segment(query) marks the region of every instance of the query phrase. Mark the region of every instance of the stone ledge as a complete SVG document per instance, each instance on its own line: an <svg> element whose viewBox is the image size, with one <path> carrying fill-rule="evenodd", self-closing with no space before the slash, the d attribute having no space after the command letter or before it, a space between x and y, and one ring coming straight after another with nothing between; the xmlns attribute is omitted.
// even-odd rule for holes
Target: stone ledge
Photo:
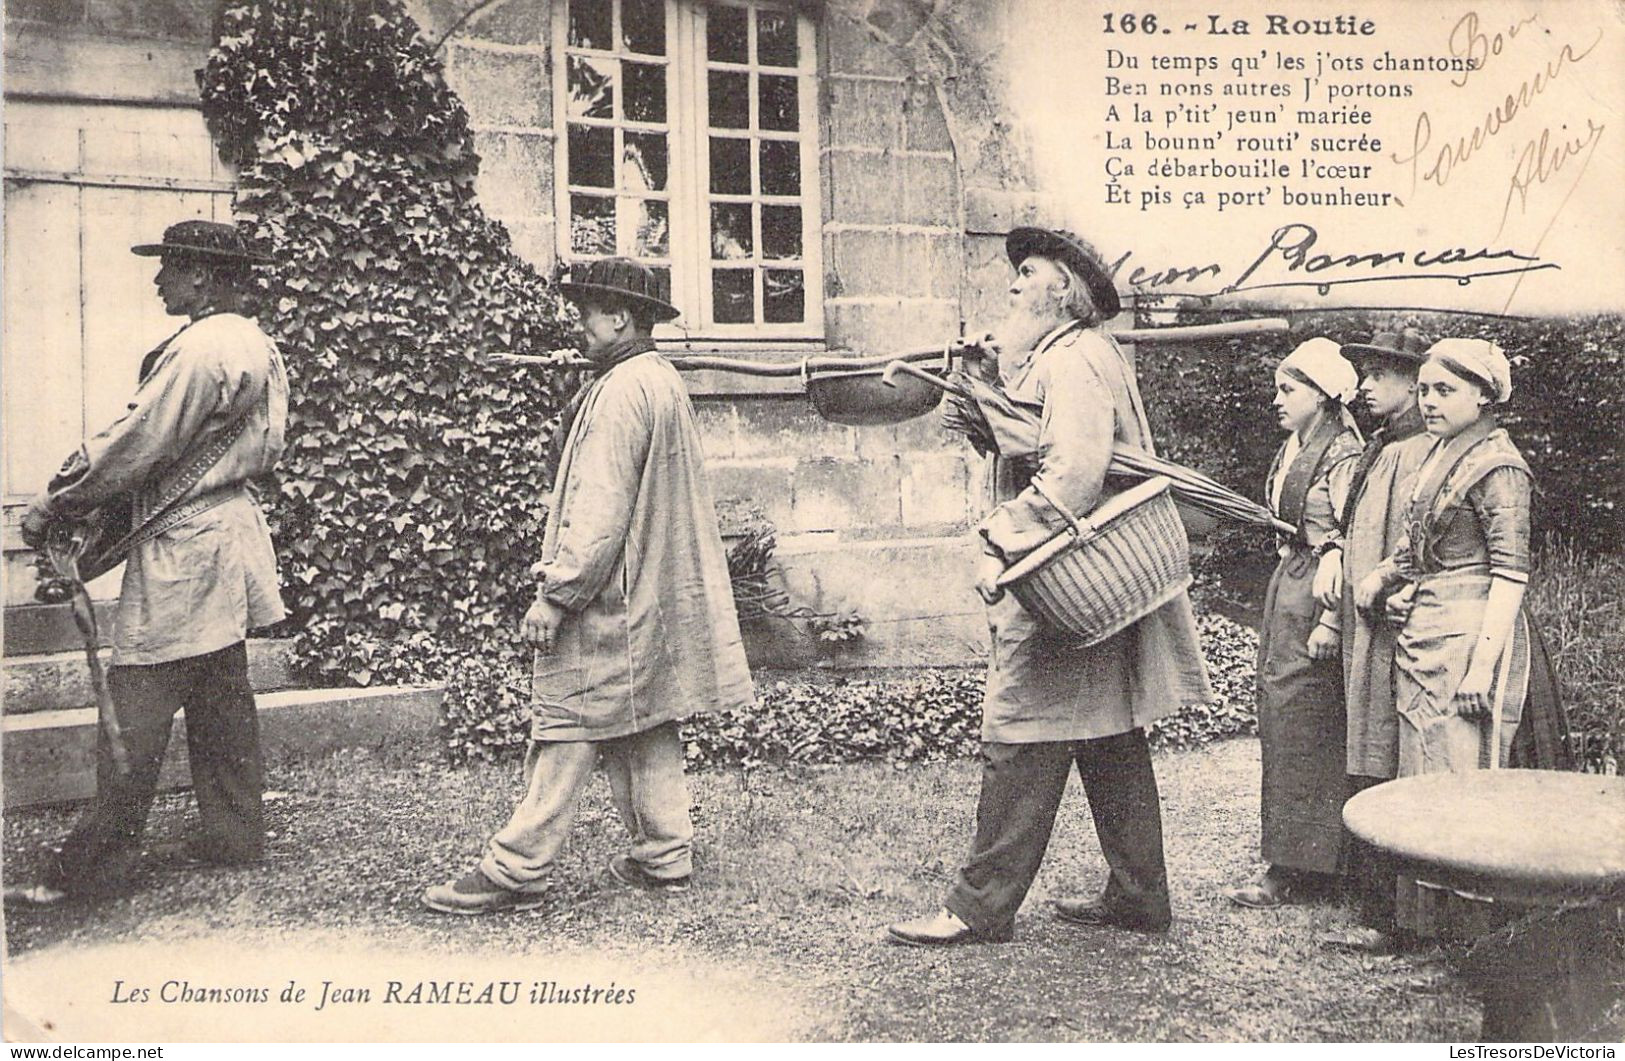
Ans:
<svg viewBox="0 0 1625 1061"><path fill-rule="evenodd" d="M443 688L435 687L294 690L257 695L262 751L269 762L281 757L321 754L342 747L428 742L435 740ZM8 808L86 799L95 793L96 711L86 708L5 716L0 728L4 735L3 758L4 804ZM177 711L159 785L162 790L186 787L190 782L186 758L184 716Z"/></svg>
<svg viewBox="0 0 1625 1061"><path fill-rule="evenodd" d="M856 541L837 535L786 535L775 552L786 588L795 604L830 613L856 607L867 623L862 640L831 652L822 661L810 638L787 637L782 630L769 631L774 637L757 636L751 663L759 667L793 667L819 663L836 667L904 667L971 664L985 661L987 633L984 609L972 586L973 568L979 551L968 533L950 537L908 538Z"/></svg>
<svg viewBox="0 0 1625 1061"><path fill-rule="evenodd" d="M7 715L77 708L95 704L95 696L83 650L45 654L8 656L0 660L0 701ZM286 689L296 684L293 671L292 639L251 639L247 642L250 683L256 692L263 693ZM101 653L103 665L109 663L110 649Z"/></svg>

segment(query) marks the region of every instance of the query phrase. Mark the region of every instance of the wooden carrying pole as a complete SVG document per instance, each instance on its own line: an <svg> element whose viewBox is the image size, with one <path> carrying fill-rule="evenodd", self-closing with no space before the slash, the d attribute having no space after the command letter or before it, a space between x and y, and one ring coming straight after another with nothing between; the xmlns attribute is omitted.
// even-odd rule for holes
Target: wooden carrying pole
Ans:
<svg viewBox="0 0 1625 1061"><path fill-rule="evenodd" d="M796 362L772 362L702 355L687 356L674 353L668 356L673 365L681 370L713 370L754 376L789 378L824 372L870 371L880 369L895 361L912 363L951 359L953 345L952 341L945 344L915 349L898 354L858 358L821 356L808 357ZM1111 333L1118 341L1128 343L1178 343L1232 338L1283 331L1291 326L1282 318L1262 318L1251 320L1160 328L1130 329ZM536 356L494 352L490 359L501 363L566 368L588 367L591 363L583 358L567 356L567 352L557 351L550 355Z"/></svg>

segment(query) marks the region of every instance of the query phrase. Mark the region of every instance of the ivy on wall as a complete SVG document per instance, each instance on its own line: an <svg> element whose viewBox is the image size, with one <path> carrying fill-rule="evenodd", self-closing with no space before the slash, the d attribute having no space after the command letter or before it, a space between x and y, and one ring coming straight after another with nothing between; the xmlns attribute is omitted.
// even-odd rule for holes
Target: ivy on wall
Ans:
<svg viewBox="0 0 1625 1061"><path fill-rule="evenodd" d="M543 352L569 342L575 318L552 285L515 254L505 229L484 214L473 192L479 163L464 106L447 86L442 65L397 0L255 0L226 7L207 64L198 74L205 117L223 155L240 167L237 212L277 263L264 271L260 321L283 348L292 382L288 447L270 513L299 660L311 679L332 683L445 681L450 742L455 752L483 754L521 739L528 694L528 650L517 640L518 625L532 598L550 472L544 452L557 412L576 379L488 364L490 351Z"/></svg>

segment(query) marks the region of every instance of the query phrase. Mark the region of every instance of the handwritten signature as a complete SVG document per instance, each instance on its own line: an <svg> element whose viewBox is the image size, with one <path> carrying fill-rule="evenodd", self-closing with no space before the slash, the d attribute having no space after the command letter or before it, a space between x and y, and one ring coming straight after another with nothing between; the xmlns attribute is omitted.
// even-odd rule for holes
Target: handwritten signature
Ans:
<svg viewBox="0 0 1625 1061"><path fill-rule="evenodd" d="M1304 222L1292 222L1275 229L1266 245L1234 279L1215 292L1168 291L1164 293L1204 297L1286 287L1313 287L1325 295L1334 286L1392 280L1451 280L1464 285L1476 279L1560 268L1559 264L1506 248L1379 249L1349 252L1322 249L1318 230ZM1137 289L1153 289L1193 283L1203 278L1222 279L1227 272L1220 262L1153 268L1130 266L1131 252L1127 252L1109 266L1115 280ZM1284 279L1275 278L1281 275L1269 266L1284 266Z"/></svg>

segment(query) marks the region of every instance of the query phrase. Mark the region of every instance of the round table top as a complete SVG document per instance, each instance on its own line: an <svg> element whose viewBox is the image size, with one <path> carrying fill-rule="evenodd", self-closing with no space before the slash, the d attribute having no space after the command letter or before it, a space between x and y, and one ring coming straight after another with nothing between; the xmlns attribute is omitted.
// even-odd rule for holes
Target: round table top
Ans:
<svg viewBox="0 0 1625 1061"><path fill-rule="evenodd" d="M1426 871L1424 879L1474 890L1494 897L1530 899L1593 896L1625 890L1625 777L1538 770L1499 770L1421 775L1389 781L1358 793L1344 805L1343 820L1353 835L1404 860L1410 868Z"/></svg>

